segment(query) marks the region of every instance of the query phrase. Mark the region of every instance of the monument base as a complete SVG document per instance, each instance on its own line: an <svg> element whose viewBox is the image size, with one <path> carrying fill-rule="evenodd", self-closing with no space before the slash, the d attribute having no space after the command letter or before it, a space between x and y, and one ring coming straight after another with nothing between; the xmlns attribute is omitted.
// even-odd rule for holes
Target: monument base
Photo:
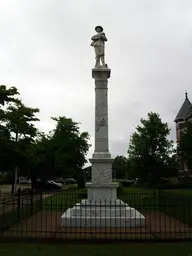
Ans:
<svg viewBox="0 0 192 256"><path fill-rule="evenodd" d="M117 188L119 185L118 183L114 182L106 184L97 184L93 183L89 182L91 183L86 183L85 185L88 189L88 201L91 202L99 202L114 201L117 197Z"/></svg>
<svg viewBox="0 0 192 256"><path fill-rule="evenodd" d="M70 227L123 227L121 228L130 227L145 227L145 217L135 209L130 207L125 203L118 199L115 200L107 201L106 202L102 201L101 202L97 201L82 200L81 203L76 204L73 208L69 208L61 217L61 226Z"/></svg>

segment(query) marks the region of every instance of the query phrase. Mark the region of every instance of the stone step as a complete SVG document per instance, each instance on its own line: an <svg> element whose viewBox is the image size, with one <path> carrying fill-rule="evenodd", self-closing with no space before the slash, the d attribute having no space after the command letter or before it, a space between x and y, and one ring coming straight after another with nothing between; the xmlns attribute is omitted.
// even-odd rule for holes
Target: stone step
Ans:
<svg viewBox="0 0 192 256"><path fill-rule="evenodd" d="M127 208L128 204L123 202L123 201L119 199L111 200L89 200L83 199L81 202L81 205L94 207L104 207L108 206L113 207L122 206L126 206ZM80 205L80 204L76 204L79 205Z"/></svg>
<svg viewBox="0 0 192 256"><path fill-rule="evenodd" d="M83 217L78 211L78 207L80 207L78 205L77 207L74 211L74 208L69 208L61 217L61 226L70 227L144 227L145 225L145 217L136 210L132 208L126 207L125 206L124 213L124 217L122 213L121 211L121 215L117 216L118 215L113 213L115 212L110 213L110 211L102 212L103 213L99 216L94 216L91 211L86 211L86 213Z"/></svg>
<svg viewBox="0 0 192 256"><path fill-rule="evenodd" d="M128 217L135 217L135 209L130 207L121 206L113 207L105 206L107 207L93 207L87 206L89 207L78 206L74 206L76 207L71 208L71 214L72 216L83 217L89 216L92 217Z"/></svg>

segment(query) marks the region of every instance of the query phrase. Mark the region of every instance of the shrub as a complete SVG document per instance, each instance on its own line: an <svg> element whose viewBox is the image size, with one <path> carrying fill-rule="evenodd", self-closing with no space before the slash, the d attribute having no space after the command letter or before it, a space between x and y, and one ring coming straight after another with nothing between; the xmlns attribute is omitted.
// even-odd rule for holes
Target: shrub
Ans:
<svg viewBox="0 0 192 256"><path fill-rule="evenodd" d="M86 189L81 189L78 193L78 198L85 199L87 198L87 189L85 188Z"/></svg>

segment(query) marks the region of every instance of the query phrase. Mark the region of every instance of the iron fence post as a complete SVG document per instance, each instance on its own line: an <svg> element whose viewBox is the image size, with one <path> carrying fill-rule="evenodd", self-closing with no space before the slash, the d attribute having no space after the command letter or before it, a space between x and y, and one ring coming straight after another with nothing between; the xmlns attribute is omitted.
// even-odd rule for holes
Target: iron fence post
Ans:
<svg viewBox="0 0 192 256"><path fill-rule="evenodd" d="M18 192L17 205L17 217L19 223L20 221L20 208L21 194L21 190L19 187Z"/></svg>
<svg viewBox="0 0 192 256"><path fill-rule="evenodd" d="M40 194L40 209L42 212L43 208L43 191L41 189Z"/></svg>
<svg viewBox="0 0 192 256"><path fill-rule="evenodd" d="M33 214L33 190L31 190L30 204L30 211L32 217Z"/></svg>
<svg viewBox="0 0 192 256"><path fill-rule="evenodd" d="M161 211L161 188L158 188L158 199L159 207L159 211Z"/></svg>

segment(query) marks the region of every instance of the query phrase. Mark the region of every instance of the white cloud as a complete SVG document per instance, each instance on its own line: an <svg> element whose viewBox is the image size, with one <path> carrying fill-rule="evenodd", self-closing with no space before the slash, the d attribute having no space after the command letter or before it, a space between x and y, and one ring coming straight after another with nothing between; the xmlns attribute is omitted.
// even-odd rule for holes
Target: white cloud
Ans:
<svg viewBox="0 0 192 256"><path fill-rule="evenodd" d="M49 117L63 115L73 118L76 122L81 122L81 131L87 130L91 135L93 143L94 129L94 82L91 76L91 69L94 64L94 55L93 50L90 46L90 39L94 32L95 25L100 24L104 27L108 40L106 47L106 58L108 65L112 70L109 82L109 123L110 147L112 155L121 154L126 154L129 136L133 132L141 117L146 116L147 112L152 111L159 112L164 121L168 122L172 130L171 139L175 137L174 125L173 120L184 99L184 91L187 89L192 98L192 74L191 70L192 64L192 4L191 0L123 0L119 1L111 0L81 0L72 0L68 1L56 0L1 0L0 5L0 31L1 35L0 46L0 84L13 85L18 88L25 103L41 109L40 117L42 121L38 126L48 132L53 126ZM90 157L93 150L93 146L89 155Z"/></svg>

